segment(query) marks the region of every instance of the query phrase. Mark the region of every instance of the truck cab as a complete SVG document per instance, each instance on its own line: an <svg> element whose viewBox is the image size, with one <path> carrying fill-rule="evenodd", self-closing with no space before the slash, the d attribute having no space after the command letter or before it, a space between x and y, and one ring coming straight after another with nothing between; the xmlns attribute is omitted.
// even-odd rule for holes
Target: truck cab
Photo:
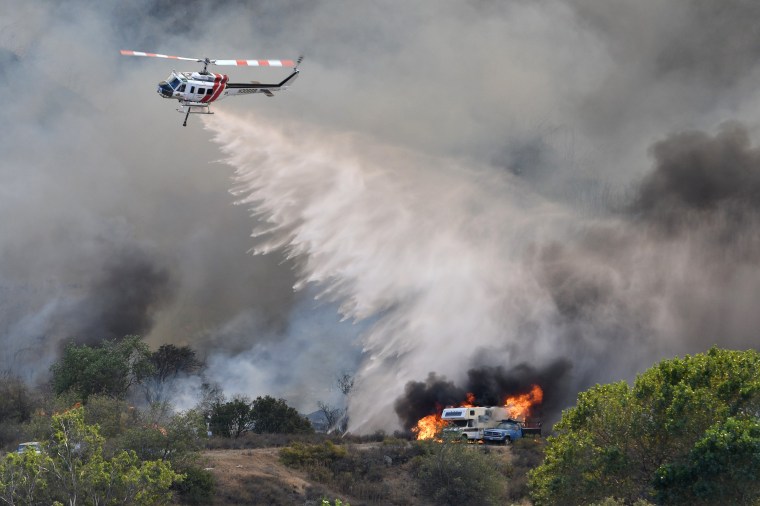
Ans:
<svg viewBox="0 0 760 506"><path fill-rule="evenodd" d="M508 419L502 421L495 427L484 430L483 438L484 442L490 442L504 444L509 444L514 441L523 437L523 426L520 421L512 419Z"/></svg>

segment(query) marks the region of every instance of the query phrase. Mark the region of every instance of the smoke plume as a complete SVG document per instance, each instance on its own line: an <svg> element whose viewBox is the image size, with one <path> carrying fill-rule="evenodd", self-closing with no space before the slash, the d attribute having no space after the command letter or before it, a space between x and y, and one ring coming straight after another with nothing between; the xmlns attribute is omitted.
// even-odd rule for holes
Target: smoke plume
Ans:
<svg viewBox="0 0 760 506"><path fill-rule="evenodd" d="M338 371L356 371L349 406L351 431L392 430L408 423L418 406L408 396L420 394L420 405L437 401L435 390L478 388L483 402L530 379L545 384L547 419L574 401L576 392L597 382L630 379L660 358L702 351L710 346L757 347L760 287L759 124L760 33L751 28L760 8L753 0L679 0L657 3L591 0L380 2L167 2L162 0L71 2L0 0L0 81L12 97L0 111L4 131L0 143L0 320L1 368L41 383L65 341L94 342L124 333L142 333L153 347L165 343L193 346L209 366L207 373L230 393L283 396L307 412L321 400L341 401L333 383ZM173 104L156 96L155 85L172 70L198 70L191 62L120 57L119 48L203 58L294 58L306 51L298 82L276 98L244 97L213 104L214 115L182 126ZM224 69L234 81L280 81L279 69Z"/></svg>
<svg viewBox="0 0 760 506"><path fill-rule="evenodd" d="M408 430L414 427L421 418L440 411L444 407L461 405L467 398L467 394L473 394L472 404L476 406L502 406L507 397L524 394L530 391L533 385L539 385L547 394L531 413L532 417L540 419L554 419L565 405L565 397L568 393L565 388L567 374L571 366L567 361L559 360L542 370L538 370L529 364L522 363L508 370L500 366L473 368L468 371L465 383L460 387L431 372L424 382L412 381L405 385L403 395L396 402L394 407L404 429Z"/></svg>

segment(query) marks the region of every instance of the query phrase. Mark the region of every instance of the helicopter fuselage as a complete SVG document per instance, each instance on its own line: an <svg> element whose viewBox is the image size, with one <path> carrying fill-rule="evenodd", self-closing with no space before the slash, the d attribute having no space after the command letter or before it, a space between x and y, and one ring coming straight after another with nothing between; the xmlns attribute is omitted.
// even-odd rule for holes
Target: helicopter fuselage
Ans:
<svg viewBox="0 0 760 506"><path fill-rule="evenodd" d="M189 72L180 72L172 71L171 75L165 80L160 82L157 87L157 93L164 98L179 100L183 104L191 104L206 105L229 96L259 93L272 97L272 92L284 89L297 77L299 71L296 70L282 82L275 84L264 84L253 81L249 83L230 83L228 75L213 73Z"/></svg>
<svg viewBox="0 0 760 506"><path fill-rule="evenodd" d="M223 74L210 73L204 74L197 72L174 72L165 80L158 84L157 91L162 98L176 99L182 102L209 103L213 102L228 95L228 93L224 93L228 82L228 76Z"/></svg>

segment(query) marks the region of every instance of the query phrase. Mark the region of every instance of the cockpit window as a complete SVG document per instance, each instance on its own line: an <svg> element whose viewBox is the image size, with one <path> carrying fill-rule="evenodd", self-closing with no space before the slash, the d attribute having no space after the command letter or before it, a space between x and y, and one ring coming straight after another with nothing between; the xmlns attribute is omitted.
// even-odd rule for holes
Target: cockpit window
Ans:
<svg viewBox="0 0 760 506"><path fill-rule="evenodd" d="M175 90L180 83L180 81L179 79L175 77L169 84Z"/></svg>

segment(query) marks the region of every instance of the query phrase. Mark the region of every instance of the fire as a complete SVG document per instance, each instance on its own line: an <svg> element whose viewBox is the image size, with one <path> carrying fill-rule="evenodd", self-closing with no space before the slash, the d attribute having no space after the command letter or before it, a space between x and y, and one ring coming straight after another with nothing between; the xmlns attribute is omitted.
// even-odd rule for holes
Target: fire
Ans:
<svg viewBox="0 0 760 506"><path fill-rule="evenodd" d="M429 415L420 419L415 427L411 429L416 436L416 440L432 439L449 423L441 419L441 410L439 406L436 414ZM475 403L475 395L469 391L466 395L466 401L461 404L457 407L474 407Z"/></svg>
<svg viewBox="0 0 760 506"><path fill-rule="evenodd" d="M543 391L539 385L534 384L529 392L522 394L511 396L505 399L504 404L510 418L525 420L527 416L531 414L531 409L535 406L542 403L543 399ZM411 429L417 440L434 439L449 423L441 419L441 410L440 405L435 413L424 417L419 420L414 428ZM462 402L458 407L475 407L476 398L473 393L467 392L466 401Z"/></svg>
<svg viewBox="0 0 760 506"><path fill-rule="evenodd" d="M523 394L507 397L504 404L508 411L510 418L523 419L529 414L533 406L539 404L543 401L543 391L540 386L534 384L532 387L530 392Z"/></svg>
<svg viewBox="0 0 760 506"><path fill-rule="evenodd" d="M412 428L412 432L416 435L416 440L432 439L448 424L440 418L440 413L436 413L424 417L418 421L416 427Z"/></svg>

